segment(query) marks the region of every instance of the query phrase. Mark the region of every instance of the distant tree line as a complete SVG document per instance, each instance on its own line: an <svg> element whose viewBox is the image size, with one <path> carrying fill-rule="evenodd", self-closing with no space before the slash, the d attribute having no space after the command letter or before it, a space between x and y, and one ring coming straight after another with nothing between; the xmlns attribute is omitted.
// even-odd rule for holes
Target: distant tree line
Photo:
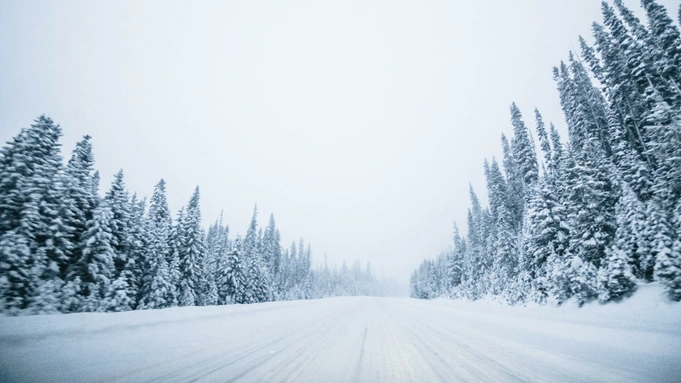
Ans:
<svg viewBox="0 0 681 383"><path fill-rule="evenodd" d="M172 219L166 198L166 182L158 182L148 203L126 189L122 170L118 173L103 198L99 193L99 174L94 168L94 158L89 135L78 142L68 162L64 165L60 152L61 128L48 117L41 116L28 128L23 129L0 150L0 312L9 315L64 312L108 311L263 302L288 299L307 299L338 295L370 295L384 292L371 271L369 263L363 271L357 261L350 270L344 263L342 268L311 268L311 248L302 241L283 251L280 245L280 234L272 214L265 229L258 227L256 208L245 236L229 239L229 227L220 219L205 230L201 227L200 194L197 186L187 205Z"/></svg>
<svg viewBox="0 0 681 383"><path fill-rule="evenodd" d="M632 295L639 284L658 280L672 300L681 301L681 37L666 9L654 0L640 0L648 20L646 26L619 0L613 6L602 2L603 24L593 23L594 46L580 37L581 59L570 53L568 60L553 71L568 129L568 141L563 143L552 123L547 128L539 112L535 109L536 137L542 155L538 159L535 141L515 104L511 106L512 137L510 141L502 134L503 159L484 163L488 196L488 206L483 206L471 187L467 235L463 238L455 228L453 248L434 260L427 260L412 274L411 295L418 298L446 297L476 299L486 296L500 297L511 304L533 301L542 303L554 298L559 304L573 297L581 304L596 300L602 302L617 301Z"/></svg>

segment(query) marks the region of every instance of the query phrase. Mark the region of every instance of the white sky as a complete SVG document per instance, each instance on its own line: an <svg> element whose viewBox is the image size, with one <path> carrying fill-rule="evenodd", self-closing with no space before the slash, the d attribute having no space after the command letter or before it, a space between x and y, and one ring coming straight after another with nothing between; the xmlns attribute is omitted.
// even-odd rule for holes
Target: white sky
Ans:
<svg viewBox="0 0 681 383"><path fill-rule="evenodd" d="M302 235L311 244L317 261L327 252L330 262L356 259L369 260L378 272L406 281L414 266L450 245L454 219L464 231L469 181L484 196L483 158L500 155L500 132L511 133L508 106L515 100L532 127L534 106L565 131L551 70L578 44L577 35L590 36L590 23L601 18L599 0L435 1L51 1L3 0L0 4L0 140L4 143L43 112L63 126L65 158L82 135L91 134L103 190L107 190L115 172L123 167L129 189L147 197L161 176L167 180L170 206L174 212L187 202L195 185L201 185L204 224L210 224L223 209L232 234L245 232L255 202L259 204L261 225L274 212L285 247ZM677 3L662 0L675 19ZM638 1L627 0L629 6L638 10Z"/></svg>

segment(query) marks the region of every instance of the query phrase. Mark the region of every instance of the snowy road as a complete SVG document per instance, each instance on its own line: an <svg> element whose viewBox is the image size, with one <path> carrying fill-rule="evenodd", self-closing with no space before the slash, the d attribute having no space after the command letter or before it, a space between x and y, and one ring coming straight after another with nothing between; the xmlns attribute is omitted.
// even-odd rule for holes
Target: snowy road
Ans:
<svg viewBox="0 0 681 383"><path fill-rule="evenodd" d="M81 314L11 318L0 318L0 382L38 381L43 382L149 381L160 382L218 381L387 382L413 381L420 382L507 382L613 381L664 382L681 381L681 318L677 307L662 307L653 315L645 314L649 309L629 310L627 317L622 317L621 310L597 307L578 310L539 308L515 308L447 301L422 301L405 298L348 297L309 301L281 302L242 306L184 308L112 314Z"/></svg>

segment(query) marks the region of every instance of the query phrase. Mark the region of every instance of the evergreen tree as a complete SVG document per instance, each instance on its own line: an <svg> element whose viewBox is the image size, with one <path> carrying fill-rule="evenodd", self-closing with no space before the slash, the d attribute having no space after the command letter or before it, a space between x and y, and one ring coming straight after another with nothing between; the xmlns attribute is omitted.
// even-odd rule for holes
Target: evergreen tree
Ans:
<svg viewBox="0 0 681 383"><path fill-rule="evenodd" d="M73 229L75 233L80 233L84 231L85 225L94 215L94 210L98 204L97 187L95 178L94 161L94 157L90 141L91 137L87 134L81 141L77 143L70 160L68 162L65 173L69 176L70 180L69 188L66 193L74 202L75 211L73 213L73 221L69 224Z"/></svg>
<svg viewBox="0 0 681 383"><path fill-rule="evenodd" d="M557 172L560 168L562 164L563 146L561 142L560 136L553 124L550 124L550 132L552 151L553 172Z"/></svg>
<svg viewBox="0 0 681 383"><path fill-rule="evenodd" d="M241 239L237 237L234 243L232 251L228 255L225 268L221 270L221 276L220 280L219 293L221 300L227 303L248 303L248 299L246 293L246 277L241 256L242 252L242 244Z"/></svg>
<svg viewBox="0 0 681 383"><path fill-rule="evenodd" d="M523 182L519 166L508 141L505 135L502 134L501 139L504 158L503 163L507 186L506 201L507 206L511 214L516 229L520 227L520 221L522 220L524 199L524 189Z"/></svg>
<svg viewBox="0 0 681 383"><path fill-rule="evenodd" d="M5 233L0 238L0 250L2 273L0 280L0 292L2 292L2 310L9 315L17 315L28 308L37 297L40 284L40 277L47 261L31 251L28 237L19 232L13 230Z"/></svg>
<svg viewBox="0 0 681 383"><path fill-rule="evenodd" d="M587 140L584 152L573 157L572 165L566 174L572 186L567 194L566 207L570 230L570 253L577 255L584 261L592 263L596 267L600 267L602 261L605 257L605 249L610 246L616 229L615 216L615 206L618 199L618 190L611 177L612 173L595 139Z"/></svg>
<svg viewBox="0 0 681 383"><path fill-rule="evenodd" d="M246 260L246 266L247 264L245 287L246 303L252 303L265 302L270 300L270 296L269 279L267 273L262 264L260 257L254 257Z"/></svg>
<svg viewBox="0 0 681 383"><path fill-rule="evenodd" d="M554 168L552 157L552 153L548 134L547 134L543 120L543 118L536 107L535 110L535 118L537 126L536 131L537 129L538 138L545 162L549 172L552 172Z"/></svg>
<svg viewBox="0 0 681 383"><path fill-rule="evenodd" d="M593 301L598 297L597 276L598 270L592 262L584 261L579 257L575 256L571 258L567 267L567 277L569 289L567 293L575 298L580 307L586 303Z"/></svg>
<svg viewBox="0 0 681 383"><path fill-rule="evenodd" d="M111 283L106 293L101 305L103 311L118 312L131 310L133 307L133 300L129 294L130 288L128 272L124 272Z"/></svg>
<svg viewBox="0 0 681 383"><path fill-rule="evenodd" d="M613 246L607 253L605 264L599 271L599 298L600 302L618 301L631 295L636 289L635 277L632 271L632 264L638 265L641 258L638 234L640 229L644 224L645 217L641 215L643 206L630 188L625 185L623 195L617 205L616 211L617 221L617 228Z"/></svg>
<svg viewBox="0 0 681 383"><path fill-rule="evenodd" d="M243 252L246 259L252 258L258 256L258 250L257 217L257 204L254 208L253 215L245 237L243 243Z"/></svg>
<svg viewBox="0 0 681 383"><path fill-rule="evenodd" d="M649 28L653 42L663 52L664 56L660 63L662 73L675 85L677 92L679 88L678 84L681 83L681 38L679 31L668 16L666 8L660 5L654 0L640 0L648 18Z"/></svg>
<svg viewBox="0 0 681 383"><path fill-rule="evenodd" d="M665 287L669 298L674 301L681 301L681 239L676 239L671 249L665 248L657 254L655 269L655 275Z"/></svg>
<svg viewBox="0 0 681 383"><path fill-rule="evenodd" d="M93 217L87 223L87 228L82 240L80 257L70 270L69 280L79 281L83 284L79 292L82 298L79 306L71 311L106 311L107 309L102 303L106 295L110 291L112 282L115 277L115 268L114 263L115 253L111 245L112 237L110 225L113 215L105 201L95 209Z"/></svg>
<svg viewBox="0 0 681 383"><path fill-rule="evenodd" d="M469 211L468 241L469 251L469 256L466 261L466 270L468 275L467 282L471 283L467 289L469 298L473 299L477 299L485 295L487 291L487 282L486 278L490 267L486 241L487 225L482 207L474 190L470 186L470 195L472 208ZM424 272L431 270L427 267Z"/></svg>
<svg viewBox="0 0 681 383"><path fill-rule="evenodd" d="M30 128L24 130L3 149L0 170L0 234L1 253L0 274L5 310L15 315L24 310L34 313L42 312L48 301L59 295L62 283L61 273L70 260L72 244L68 239L68 229L64 226L59 213L60 202L58 196L64 194L56 180L62 170L59 139L61 135L61 128L46 116L40 116ZM48 287L55 288L51 292Z"/></svg>
<svg viewBox="0 0 681 383"><path fill-rule="evenodd" d="M179 289L181 276L180 267L180 254L183 248L184 229L183 225L185 213L183 206L178 212L176 222L172 227L169 238L169 257L166 259L169 266L169 277L170 283L174 288L174 295L173 302L177 302L179 305Z"/></svg>
<svg viewBox="0 0 681 383"><path fill-rule="evenodd" d="M519 176L523 183L524 187L529 187L537 180L539 175L536 154L534 148L534 144L524 123L520 112L515 103L511 104L511 121L514 128L514 136L511 145L513 152L513 156L518 166Z"/></svg>
<svg viewBox="0 0 681 383"><path fill-rule="evenodd" d="M640 156L631 145L629 140L626 137L626 133L613 113L610 113L608 118L610 129L610 140L613 151L613 160L620 176L637 195L641 199L646 200L651 197L652 189L652 173L647 163Z"/></svg>
<svg viewBox="0 0 681 383"><path fill-rule="evenodd" d="M177 305L175 287L172 283L169 260L171 251L170 244L170 236L172 225L172 220L167 202L165 182L162 178L155 187L150 203L147 222L147 230L149 234L149 242L146 254L146 272L142 279L140 308L148 309L169 307Z"/></svg>
<svg viewBox="0 0 681 383"><path fill-rule="evenodd" d="M569 228L565 222L565 210L561 202L558 198L558 194L553 184L544 178L533 191L529 199L526 217L526 223L523 228L523 258L521 262L521 269L527 272L531 280L535 281L530 294L536 301L543 302L548 298L549 283L546 265L550 257L562 259L568 246L567 241L569 233Z"/></svg>
<svg viewBox="0 0 681 383"><path fill-rule="evenodd" d="M459 233L456 223L454 223L454 245L453 249L449 254L447 268L447 276L449 284L448 295L454 298L458 298L462 296L460 287L465 278L464 269L464 260L467 252L465 240Z"/></svg>
<svg viewBox="0 0 681 383"><path fill-rule="evenodd" d="M63 263L60 269L60 276L65 279L66 285L62 292L62 311L69 312L80 311L81 299L80 295L82 279L82 265L78 266L81 270L73 273L70 269L82 260L85 243L84 236L86 235L88 222L93 219L95 210L98 205L99 198L94 191L94 158L90 141L91 137L86 135L76 146L61 178L64 192L59 198L61 202L59 214L61 218L68 237L68 241L72 243L69 260Z"/></svg>
<svg viewBox="0 0 681 383"><path fill-rule="evenodd" d="M149 258L154 256L149 253L151 240L149 228L149 223L145 215L146 205L146 199L137 200L137 194L133 194L130 204L130 219L128 223L128 234L126 238L125 248L127 249L128 258L125 266L128 277L128 283L129 287L128 294L131 299L133 308L136 308L142 297L142 293L144 281L150 273L151 262Z"/></svg>
<svg viewBox="0 0 681 383"><path fill-rule="evenodd" d="M110 189L106 194L105 199L113 214L111 221L112 241L112 246L116 255L114 261L117 271L116 278L122 273L128 262L128 251L131 250L127 247L128 241L130 218L130 202L128 192L125 187L122 169L115 176Z"/></svg>
<svg viewBox="0 0 681 383"><path fill-rule="evenodd" d="M204 233L200 226L201 220L201 214L199 204L199 189L197 186L187 206L186 212L182 222L178 223L182 226L182 235L180 238L179 264L180 276L178 288L178 302L180 306L192 306L200 303L203 298L201 295L201 286L204 281L203 268L205 253Z"/></svg>
<svg viewBox="0 0 681 383"><path fill-rule="evenodd" d="M281 262L281 250L279 240L279 236L273 214L270 215L269 222L263 236L263 250L262 248L263 259L271 277L273 277L278 274Z"/></svg>

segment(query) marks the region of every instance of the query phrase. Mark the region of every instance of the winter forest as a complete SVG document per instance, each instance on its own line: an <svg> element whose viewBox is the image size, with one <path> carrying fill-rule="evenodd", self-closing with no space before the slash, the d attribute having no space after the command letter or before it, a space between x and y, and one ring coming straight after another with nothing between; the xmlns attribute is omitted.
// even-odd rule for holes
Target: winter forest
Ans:
<svg viewBox="0 0 681 383"><path fill-rule="evenodd" d="M530 302L559 304L574 298L578 303L619 301L631 296L641 284L659 281L672 301L681 301L681 37L666 9L654 0L640 0L647 20L642 21L619 0L614 0L614 7L602 2L603 21L592 25L594 45L580 37L580 54L570 53L568 61L552 69L568 131L567 141L563 141L553 124L546 125L537 109L532 114L536 136L527 127L518 107L514 104L510 107L513 136L509 139L502 134L503 157L499 162L494 158L484 163L488 203L485 207L471 187L466 236L461 236L455 226L453 246L434 260L427 260L412 274L410 286L413 297L426 299L440 297L476 299L490 297L512 304Z"/></svg>
<svg viewBox="0 0 681 383"><path fill-rule="evenodd" d="M149 202L126 190L123 173L119 172L103 198L99 194L99 174L94 168L94 157L89 135L79 141L65 166L60 153L61 128L48 117L41 116L4 146L0 154L0 309L7 315L54 313L122 311L180 306L197 306L263 302L276 300L307 299L341 295L377 295L383 292L368 263L364 269L357 260L350 268L344 263L341 268L312 267L310 245L302 241L291 244L290 249L282 249L279 232L272 214L265 229L258 226L256 208L245 236L229 238L229 228L221 218L205 231L201 226L200 194L198 186L187 204L172 218L166 198L166 183L160 179Z"/></svg>

